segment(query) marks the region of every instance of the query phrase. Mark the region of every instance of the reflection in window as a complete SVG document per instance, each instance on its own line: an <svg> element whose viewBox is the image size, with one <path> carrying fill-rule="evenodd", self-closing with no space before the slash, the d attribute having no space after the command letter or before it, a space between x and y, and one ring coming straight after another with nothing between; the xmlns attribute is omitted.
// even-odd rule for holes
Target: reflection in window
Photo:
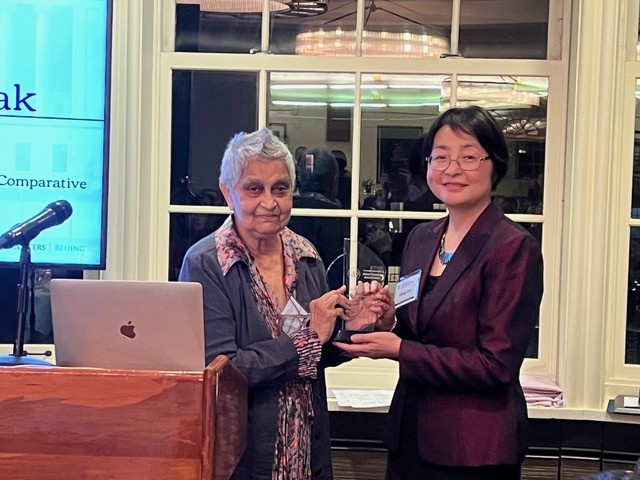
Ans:
<svg viewBox="0 0 640 480"><path fill-rule="evenodd" d="M640 227L632 227L631 232L629 256L629 273L627 299L627 323L625 358L625 363L630 364L640 364Z"/></svg>
<svg viewBox="0 0 640 480"><path fill-rule="evenodd" d="M547 77L477 76L460 76L458 80L457 97L457 106L478 105L488 110L501 126L506 138L510 154L510 164L506 176L497 187L495 195L504 199L505 213L541 214L543 207L544 177L548 83ZM451 88L447 83L444 88Z"/></svg>
<svg viewBox="0 0 640 480"><path fill-rule="evenodd" d="M297 73L293 72L271 72L269 82L269 102L268 125L289 147L297 162L299 175L294 207L305 208L349 208L351 199L351 145L352 119L354 100L355 78L354 74L334 74L318 72Z"/></svg>
<svg viewBox="0 0 640 480"><path fill-rule="evenodd" d="M363 74L361 92L362 119L360 185L359 205L361 209L391 210L437 211L443 208L427 187L425 173L425 157L422 148L423 136L439 113L442 102L448 101L442 88L447 77L439 75Z"/></svg>

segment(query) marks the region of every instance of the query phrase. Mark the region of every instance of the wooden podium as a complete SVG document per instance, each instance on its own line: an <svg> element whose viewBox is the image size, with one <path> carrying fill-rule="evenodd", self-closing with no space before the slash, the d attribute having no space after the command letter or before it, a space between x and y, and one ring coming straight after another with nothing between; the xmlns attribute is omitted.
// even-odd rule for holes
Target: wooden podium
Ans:
<svg viewBox="0 0 640 480"><path fill-rule="evenodd" d="M0 367L0 479L123 479L220 480L229 478L246 446L247 402L247 386L244 378L225 356L218 356L202 373L168 372L50 367Z"/></svg>

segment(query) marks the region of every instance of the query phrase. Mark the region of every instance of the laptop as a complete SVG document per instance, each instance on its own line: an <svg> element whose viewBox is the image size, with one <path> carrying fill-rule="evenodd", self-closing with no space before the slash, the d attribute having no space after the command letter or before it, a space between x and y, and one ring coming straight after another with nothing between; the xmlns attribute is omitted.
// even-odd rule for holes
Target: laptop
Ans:
<svg viewBox="0 0 640 480"><path fill-rule="evenodd" d="M50 283L53 333L57 366L174 371L203 371L205 367L203 305L202 287L199 283L188 282L113 281L101 280L52 279Z"/></svg>

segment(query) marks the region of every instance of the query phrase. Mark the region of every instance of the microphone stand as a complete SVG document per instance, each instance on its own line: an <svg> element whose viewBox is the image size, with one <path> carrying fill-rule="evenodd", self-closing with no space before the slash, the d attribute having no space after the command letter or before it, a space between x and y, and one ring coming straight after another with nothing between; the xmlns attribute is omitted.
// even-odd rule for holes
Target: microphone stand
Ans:
<svg viewBox="0 0 640 480"><path fill-rule="evenodd" d="M18 285L18 293L17 312L18 316L17 331L12 354L4 356L0 356L0 366L35 365L47 365L52 366L52 363L35 358L28 358L27 354L24 350L24 343L25 329L29 307L29 291L33 296L33 289L34 285L29 285L29 276L31 268L31 251L29 242L23 240L21 243L20 268L20 282Z"/></svg>

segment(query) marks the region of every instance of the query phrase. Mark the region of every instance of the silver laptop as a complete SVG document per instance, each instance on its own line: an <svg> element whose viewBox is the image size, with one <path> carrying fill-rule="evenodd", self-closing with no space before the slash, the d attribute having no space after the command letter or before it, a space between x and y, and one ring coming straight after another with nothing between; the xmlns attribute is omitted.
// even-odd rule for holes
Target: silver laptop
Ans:
<svg viewBox="0 0 640 480"><path fill-rule="evenodd" d="M205 366L202 286L198 283L188 282L165 282L52 279L50 286L53 331L56 354L56 364L60 366L173 371L203 371Z"/></svg>

